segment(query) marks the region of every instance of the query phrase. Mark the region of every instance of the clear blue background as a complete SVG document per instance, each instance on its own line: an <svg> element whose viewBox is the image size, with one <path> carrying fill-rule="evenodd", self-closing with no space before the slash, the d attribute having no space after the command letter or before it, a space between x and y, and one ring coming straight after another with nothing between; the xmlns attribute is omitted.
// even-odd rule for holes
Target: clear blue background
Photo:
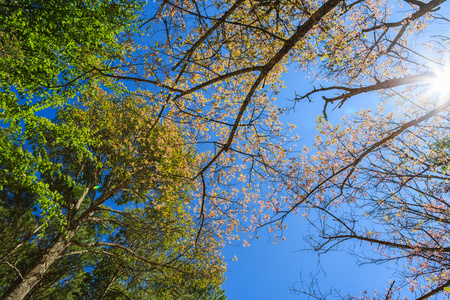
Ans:
<svg viewBox="0 0 450 300"><path fill-rule="evenodd" d="M265 234L261 231L259 240L253 240L250 247L242 247L242 245L227 245L223 251L228 267L226 275L227 279L224 285L227 297L231 300L238 300L307 299L307 295L296 295L289 290L294 286L300 287L300 273L306 285L310 283L310 274L318 274L321 291L325 293L331 288L338 289L343 297L349 293L359 297L363 291L378 290L380 295L384 295L393 271L382 265L369 265L359 266L356 258L344 251L327 253L319 258L317 254L311 251L301 251L310 247L303 239L308 232L308 224L300 214L288 216L286 223L289 227L284 232L285 241L274 244L269 234ZM289 122L298 126L293 134L299 134L301 139L298 143L298 148L303 145L312 146L316 132L316 117L322 114L324 103L320 95L316 95L312 104L306 100L296 105L295 111L280 117L284 123ZM300 94L312 90L313 86L310 79L305 79L307 74L292 70L284 75L283 79L287 88L277 95L276 105L280 107L288 107L294 104L288 100L294 99L295 93ZM333 111L333 106L328 106L327 113L329 121L334 124L341 121L342 117L363 108L376 108L379 102L375 94L365 94L351 99L341 108ZM232 261L235 254L239 261Z"/></svg>

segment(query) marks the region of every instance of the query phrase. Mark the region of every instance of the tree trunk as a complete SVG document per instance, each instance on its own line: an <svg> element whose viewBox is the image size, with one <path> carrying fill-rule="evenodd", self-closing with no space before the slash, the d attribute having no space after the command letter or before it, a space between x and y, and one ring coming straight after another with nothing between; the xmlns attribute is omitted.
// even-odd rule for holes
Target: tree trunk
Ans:
<svg viewBox="0 0 450 300"><path fill-rule="evenodd" d="M42 278L51 265L62 255L69 245L71 238L75 235L77 228L75 228L68 232L66 237L61 233L47 248L43 254L34 261L32 265L21 278L18 278L11 286L1 298L1 300L22 300Z"/></svg>
<svg viewBox="0 0 450 300"><path fill-rule="evenodd" d="M70 224L70 222L75 216L87 195L89 188L85 188L84 192L75 203L74 208L70 216L68 217L69 221L69 227L65 234L59 234L40 256L35 259L30 268L27 269L26 273L18 278L9 288L3 296L1 296L0 300L22 300L36 285L43 277L52 264L64 253L69 246L72 238L73 238L80 227L81 220L79 220L74 224Z"/></svg>

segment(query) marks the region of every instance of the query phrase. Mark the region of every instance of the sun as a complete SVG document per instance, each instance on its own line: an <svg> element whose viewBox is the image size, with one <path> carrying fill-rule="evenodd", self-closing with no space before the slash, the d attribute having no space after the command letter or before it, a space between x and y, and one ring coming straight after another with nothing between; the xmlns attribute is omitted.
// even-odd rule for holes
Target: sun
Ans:
<svg viewBox="0 0 450 300"><path fill-rule="evenodd" d="M450 67L446 67L442 69L434 69L433 72L434 76L430 76L430 80L427 80L429 84L429 88L428 90L431 95L435 95L439 97L440 100L444 100L449 97L450 89Z"/></svg>

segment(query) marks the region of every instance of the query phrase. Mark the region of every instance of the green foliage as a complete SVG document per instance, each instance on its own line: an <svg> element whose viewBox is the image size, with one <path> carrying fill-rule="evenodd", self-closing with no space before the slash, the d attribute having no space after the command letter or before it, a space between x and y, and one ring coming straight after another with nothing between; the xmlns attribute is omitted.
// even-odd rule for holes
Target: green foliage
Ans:
<svg viewBox="0 0 450 300"><path fill-rule="evenodd" d="M111 1L89 0L64 1L28 0L1 0L0 5L1 10L0 15L1 32L0 39L0 77L2 81L3 88L7 89L10 85L18 90L18 94L42 92L51 88L58 92L63 88L75 84L77 80L82 79L90 72L110 61L122 57L125 51L120 36L126 30L132 30L137 23L138 13L144 3L138 0L132 1Z"/></svg>
<svg viewBox="0 0 450 300"><path fill-rule="evenodd" d="M431 145L431 147L433 151L435 157L432 158L432 160L436 166L440 166L443 172L447 172L449 165L450 150L450 137L446 137L438 141Z"/></svg>
<svg viewBox="0 0 450 300"><path fill-rule="evenodd" d="M20 163L2 166L4 194L12 200L2 202L2 228L6 244L0 267L2 290L12 289L24 274L63 236L67 243L27 296L36 299L114 299L127 297L133 299L188 299L195 293L209 295L209 290L220 286L224 267L218 252L218 245L211 233L199 232L195 221L189 213L191 185L188 178L192 175L195 156L194 150L186 145L180 129L171 122L155 122L154 111L141 99L128 96L112 97L94 85L79 100L78 105L67 105L59 111L54 121L32 115L24 120L24 133L9 136L10 152L1 153L11 161L12 154L22 154ZM23 181L17 174L24 171L34 181ZM39 163L31 163L26 157L39 158ZM13 202L18 197L22 200Z"/></svg>
<svg viewBox="0 0 450 300"><path fill-rule="evenodd" d="M94 75L96 69L105 67L111 62L124 56L126 44L121 40L125 30L131 31L137 23L138 13L143 3L139 1L84 1L0 0L0 117L7 126L1 129L0 140L0 191L6 186L16 185L36 195L41 208L48 217L59 216L62 226L65 222L59 207L60 196L45 183L39 180L38 174L52 172L58 168L48 160L45 152L29 151L27 146L28 140L34 134L43 141L42 130L48 125L52 125L46 119L35 117L35 112L48 107L58 107L87 88L90 83L88 79ZM70 128L61 127L57 135L70 137Z"/></svg>

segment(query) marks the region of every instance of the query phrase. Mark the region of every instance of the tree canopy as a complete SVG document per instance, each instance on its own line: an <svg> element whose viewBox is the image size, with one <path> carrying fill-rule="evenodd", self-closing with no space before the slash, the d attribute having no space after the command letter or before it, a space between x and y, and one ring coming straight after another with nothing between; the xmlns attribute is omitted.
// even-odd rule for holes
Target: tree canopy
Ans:
<svg viewBox="0 0 450 300"><path fill-rule="evenodd" d="M450 282L446 271L447 139L446 111L450 104L424 92L445 68L449 36L434 34L435 22L449 22L439 11L446 0L353 0L298 1L294 0L176 1L158 0L148 4L138 1L4 1L0 1L0 114L8 128L0 133L0 227L5 246L0 257L3 299L43 298L163 298L222 298L220 287L225 266L218 250L228 241L239 240L244 232L255 238L264 227L277 239L281 237L286 216L298 213L321 220L311 246L322 252L350 240L369 242L386 251L369 258L403 261L410 290L423 299L441 292ZM282 125L280 116L290 108L276 102L277 93L283 88L282 75L292 69L305 69L322 84L292 98L298 106L322 97L323 107L315 149L294 150L299 138L292 133L296 125ZM385 107L397 106L398 111L380 111L375 116L364 110L340 127L326 122L330 107L338 108L359 95L376 91L386 100ZM59 112L53 120L41 116L42 110L51 106ZM394 296L393 286L389 287L386 297Z"/></svg>
<svg viewBox="0 0 450 300"><path fill-rule="evenodd" d="M131 32L138 23L139 13L143 3L139 1L30 1L18 1L2 0L0 4L0 50L1 106L3 118L14 121L28 113L47 107L61 104L78 92L95 69L107 67L112 62L124 56L126 47L123 36L126 31Z"/></svg>
<svg viewBox="0 0 450 300"><path fill-rule="evenodd" d="M282 125L278 119L287 107L276 107L276 95L282 86L281 77L288 67L315 70L318 78L335 79L339 85L312 89L305 95L298 95L297 100L312 98L317 94L339 92L334 96L325 95L325 108L332 104L340 105L352 96L363 93L427 82L432 76L431 68L440 65L411 47L410 39L417 34L426 33L427 26L439 17L439 7L444 1L417 2L399 1L406 9L394 14L390 8L396 1L252 1L191 1L172 2L163 1L154 3L152 17L143 25L141 36L149 35L138 51L133 52L133 62L128 64L121 62L114 71L100 71L104 76L124 82L138 84L135 92L158 101L160 119L170 118L186 125L190 141L206 151L200 168L194 178L201 189L202 206L207 208L206 219L217 219L215 232L231 233L235 230L251 231L267 223L274 213L289 209L296 196L288 191L300 181L296 171L304 163L298 158L293 158L289 131L292 127ZM435 43L427 39L438 53L446 50L437 38ZM248 222L236 222L241 216L247 218ZM240 188L235 188L236 179Z"/></svg>
<svg viewBox="0 0 450 300"><path fill-rule="evenodd" d="M19 140L10 139L12 145L18 147L25 142L35 157L41 157L45 169L40 166L37 181L26 185L19 176L14 185L11 178L2 191L5 199L2 203L2 276L5 299L17 299L25 297L63 299L80 297L89 299L112 298L122 295L129 298L179 298L192 289L197 290L220 284L223 267L217 252L217 244L207 232L196 234L195 221L189 213L191 183L187 182L195 162L195 151L184 146L182 132L173 124L149 126L153 113L147 104L132 97L111 97L99 88L84 94L78 105L66 105L59 110L55 122L43 117L35 117L33 121L24 125L26 129ZM43 195L32 187L37 185L45 186L49 193ZM3 169L6 174L11 174L11 170Z"/></svg>

